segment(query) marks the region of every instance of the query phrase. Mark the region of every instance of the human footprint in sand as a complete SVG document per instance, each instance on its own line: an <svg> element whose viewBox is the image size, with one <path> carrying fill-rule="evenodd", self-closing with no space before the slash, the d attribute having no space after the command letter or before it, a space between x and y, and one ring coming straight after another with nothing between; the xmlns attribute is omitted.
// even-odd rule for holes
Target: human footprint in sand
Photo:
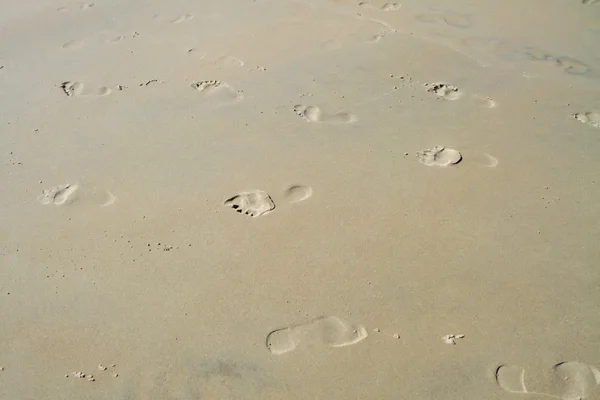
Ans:
<svg viewBox="0 0 600 400"><path fill-rule="evenodd" d="M507 364L499 366L496 370L495 377L497 384L503 389L511 393L517 393L538 395L542 395L563 400L580 400L589 397L600 383L600 371L596 368L587 364L575 361L562 362L553 366L548 381L550 387L540 389L544 391L532 391L527 388L525 369L521 367Z"/></svg>

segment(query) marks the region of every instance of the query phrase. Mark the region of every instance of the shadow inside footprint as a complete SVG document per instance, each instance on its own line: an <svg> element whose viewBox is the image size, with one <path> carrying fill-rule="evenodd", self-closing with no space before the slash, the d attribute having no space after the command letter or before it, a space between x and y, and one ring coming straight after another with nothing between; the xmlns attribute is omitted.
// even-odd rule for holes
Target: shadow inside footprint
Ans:
<svg viewBox="0 0 600 400"><path fill-rule="evenodd" d="M254 190L256 191L241 193L236 195L224 201L224 205L231 208L240 213L253 217L257 217L265 214L271 211L276 207L270 196L265 192L261 190Z"/></svg>
<svg viewBox="0 0 600 400"><path fill-rule="evenodd" d="M307 122L320 123L353 123L358 119L352 114L344 112L340 112L335 114L326 114L322 111L320 107L316 106L297 105L293 107L293 111L299 116Z"/></svg>
<svg viewBox="0 0 600 400"><path fill-rule="evenodd" d="M446 100L456 100L462 96L462 92L456 87L451 85L440 83L436 83L430 88L426 91L436 94L439 97Z"/></svg>
<svg viewBox="0 0 600 400"><path fill-rule="evenodd" d="M355 344L366 338L368 334L365 328L361 325L351 325L336 316L327 316L318 318L306 324L293 326L275 330L269 333L266 339L266 347L273 355L280 355L291 352L301 345L309 346L317 344L335 347L343 347Z"/></svg>
<svg viewBox="0 0 600 400"><path fill-rule="evenodd" d="M425 165L430 166L446 167L452 165L458 164L462 160L462 156L459 151L449 148L442 146L435 146L433 148L427 149L416 153L417 154L418 161Z"/></svg>

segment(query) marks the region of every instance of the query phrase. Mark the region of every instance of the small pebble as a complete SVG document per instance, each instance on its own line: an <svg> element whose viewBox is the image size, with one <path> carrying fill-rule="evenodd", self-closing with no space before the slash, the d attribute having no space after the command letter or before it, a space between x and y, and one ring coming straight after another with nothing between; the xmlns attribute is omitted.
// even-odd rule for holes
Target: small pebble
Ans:
<svg viewBox="0 0 600 400"><path fill-rule="evenodd" d="M98 364L98 369L102 371L106 371L107 369L107 367L104 367L101 363L99 366Z"/></svg>
<svg viewBox="0 0 600 400"><path fill-rule="evenodd" d="M89 378L88 381L93 382L95 381L95 378L91 377L93 378Z"/></svg>
<svg viewBox="0 0 600 400"><path fill-rule="evenodd" d="M374 331L376 332L380 332L380 329L379 328L375 328Z"/></svg>
<svg viewBox="0 0 600 400"><path fill-rule="evenodd" d="M399 339L400 337L400 335L396 333L396 334L393 335L394 340L395 339Z"/></svg>
<svg viewBox="0 0 600 400"><path fill-rule="evenodd" d="M112 368L116 367L116 364L111 364L111 367L114 367Z"/></svg>
<svg viewBox="0 0 600 400"><path fill-rule="evenodd" d="M118 372L117 374L116 372L113 376L116 378L119 376Z"/></svg>

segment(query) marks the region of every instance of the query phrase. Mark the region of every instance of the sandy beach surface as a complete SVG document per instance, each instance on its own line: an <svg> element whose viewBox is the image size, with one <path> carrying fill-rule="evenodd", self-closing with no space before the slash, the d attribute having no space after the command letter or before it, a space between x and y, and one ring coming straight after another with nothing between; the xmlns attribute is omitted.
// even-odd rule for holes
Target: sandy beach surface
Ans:
<svg viewBox="0 0 600 400"><path fill-rule="evenodd" d="M56 0L0 1L0 239L0 400L57 399L358 399L467 400L600 399L600 0L448 0L365 1L345 0L94 0L87 2Z"/></svg>

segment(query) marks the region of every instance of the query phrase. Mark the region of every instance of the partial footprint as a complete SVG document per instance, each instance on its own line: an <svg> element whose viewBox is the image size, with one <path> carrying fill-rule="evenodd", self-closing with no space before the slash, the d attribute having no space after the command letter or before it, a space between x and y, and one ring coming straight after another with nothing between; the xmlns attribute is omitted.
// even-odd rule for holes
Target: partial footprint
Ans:
<svg viewBox="0 0 600 400"><path fill-rule="evenodd" d="M447 100L455 100L459 99L462 95L462 91L456 87L451 85L440 83L433 84L427 91L436 94L440 98ZM430 86L427 83L426 86Z"/></svg>
<svg viewBox="0 0 600 400"><path fill-rule="evenodd" d="M340 112L335 114L326 114L322 111L320 107L316 106L297 105L293 107L293 111L299 116L308 122L327 123L352 123L357 121L357 117L352 114L344 112Z"/></svg>
<svg viewBox="0 0 600 400"><path fill-rule="evenodd" d="M555 58L554 62L567 73L573 75L586 75L591 71L591 67L580 61L576 59L569 57L563 56L559 56Z"/></svg>
<svg viewBox="0 0 600 400"><path fill-rule="evenodd" d="M495 378L498 385L506 391L513 393L540 395L566 400L580 400L588 397L600 382L600 372L595 367L575 361L571 362L563 362L553 366L551 381L554 381L552 387L558 389L560 393L548 393L536 391L532 391L527 388L527 382L525 370L521 367L513 365L501 365L496 369Z"/></svg>
<svg viewBox="0 0 600 400"><path fill-rule="evenodd" d="M179 24L190 20L194 17L191 15L188 14L181 16L171 21L174 24Z"/></svg>
<svg viewBox="0 0 600 400"><path fill-rule="evenodd" d="M82 48L84 44L84 41L82 40L72 40L65 43L64 43L62 47L67 50L73 50Z"/></svg>
<svg viewBox="0 0 600 400"><path fill-rule="evenodd" d="M67 96L84 97L103 97L108 95L112 92L110 88L105 87L101 87L97 89L93 90L86 90L84 84L80 82L67 81L60 84L63 91Z"/></svg>
<svg viewBox="0 0 600 400"><path fill-rule="evenodd" d="M462 160L462 156L459 151L449 148L442 146L435 146L429 149L417 152L417 157L418 161L428 166L432 166L445 167L457 164Z"/></svg>
<svg viewBox="0 0 600 400"><path fill-rule="evenodd" d="M399 10L402 6L401 4L393 2L389 2L391 3L385 3L381 8L382 11L395 11Z"/></svg>
<svg viewBox="0 0 600 400"><path fill-rule="evenodd" d="M52 204L58 206L74 202L77 198L76 193L79 188L78 184L61 184L48 189L43 190L41 194L37 197L38 202L43 205L48 205Z"/></svg>
<svg viewBox="0 0 600 400"><path fill-rule="evenodd" d="M496 108L498 103L489 97L484 96L476 94L472 96L472 97L475 103L480 106L486 108Z"/></svg>
<svg viewBox="0 0 600 400"><path fill-rule="evenodd" d="M596 112L586 112L582 113L578 113L572 114L572 117L579 121L588 125L595 128L600 128L600 113Z"/></svg>
<svg viewBox="0 0 600 400"><path fill-rule="evenodd" d="M270 196L265 192L261 190L254 190L256 191L241 193L236 195L224 201L224 205L232 208L239 213L243 213L252 217L258 217L271 211L276 207Z"/></svg>
<svg viewBox="0 0 600 400"><path fill-rule="evenodd" d="M473 25L469 16L467 15L455 13L438 14L436 13L426 13L424 14L420 14L415 17L418 20L423 23L431 24L436 23L443 23L449 26L462 29L471 27Z"/></svg>
<svg viewBox="0 0 600 400"><path fill-rule="evenodd" d="M243 95L241 91L237 91L228 84L217 80L209 80L192 83L191 87L202 93L205 98L215 102L218 105L222 105L234 103L243 100Z"/></svg>
<svg viewBox="0 0 600 400"><path fill-rule="evenodd" d="M295 350L298 346L323 345L327 345L333 347L342 347L355 344L366 338L368 334L365 328L361 325L351 325L339 318L334 316L321 317L303 325L297 325L276 330L269 333L266 339L266 347L273 355L281 355Z"/></svg>
<svg viewBox="0 0 600 400"><path fill-rule="evenodd" d="M398 3L392 2L386 3L380 7L375 6L365 1L362 1L358 3L358 5L365 8L378 9L379 9L383 11L395 11L401 8L402 5Z"/></svg>
<svg viewBox="0 0 600 400"><path fill-rule="evenodd" d="M305 200L311 197L314 190L310 187L302 185L293 185L288 188L284 193L285 197L289 203L297 203Z"/></svg>

